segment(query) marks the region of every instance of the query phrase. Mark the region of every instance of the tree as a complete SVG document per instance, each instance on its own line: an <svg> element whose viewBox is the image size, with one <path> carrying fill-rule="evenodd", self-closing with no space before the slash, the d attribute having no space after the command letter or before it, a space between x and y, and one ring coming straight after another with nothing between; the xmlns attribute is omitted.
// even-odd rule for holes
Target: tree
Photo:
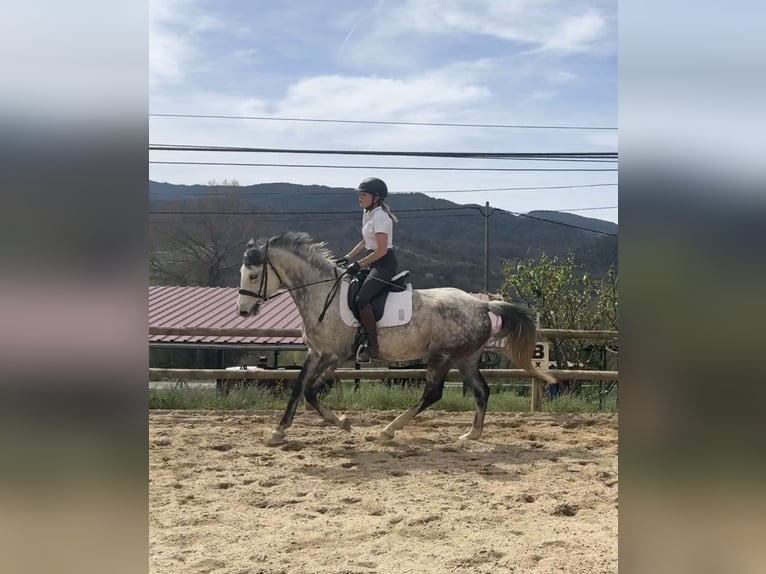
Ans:
<svg viewBox="0 0 766 574"><path fill-rule="evenodd" d="M238 284L242 257L247 241L256 235L249 217L240 213L249 210L248 203L236 180L223 180L220 184L215 181L209 182L207 192L192 200L186 199L166 203L162 210L167 215L156 216L150 224L150 252L149 257L150 281L155 284L214 286L232 286Z"/></svg>
<svg viewBox="0 0 766 574"><path fill-rule="evenodd" d="M512 265L506 261L502 262L505 279L501 294L508 300L520 300L539 312L541 327L557 329L600 330L617 330L618 303L617 274L611 267L605 279L593 281L588 273L583 271L583 267L576 263L574 255L570 253L562 261L557 257L551 258L543 252L538 258ZM552 355L558 369L573 367L590 366L603 369L603 346L582 340L551 339Z"/></svg>

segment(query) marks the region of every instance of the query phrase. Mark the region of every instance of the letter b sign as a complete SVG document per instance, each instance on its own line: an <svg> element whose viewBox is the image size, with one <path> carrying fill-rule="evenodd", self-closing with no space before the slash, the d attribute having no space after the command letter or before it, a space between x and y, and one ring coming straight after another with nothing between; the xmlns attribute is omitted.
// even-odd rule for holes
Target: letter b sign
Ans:
<svg viewBox="0 0 766 574"><path fill-rule="evenodd" d="M532 366L541 370L549 370L549 343L545 342L536 343L532 356Z"/></svg>

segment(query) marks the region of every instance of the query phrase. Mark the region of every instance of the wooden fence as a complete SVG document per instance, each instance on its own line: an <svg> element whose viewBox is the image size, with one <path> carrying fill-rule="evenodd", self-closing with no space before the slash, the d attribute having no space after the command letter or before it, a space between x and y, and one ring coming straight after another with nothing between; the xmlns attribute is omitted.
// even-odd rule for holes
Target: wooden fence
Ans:
<svg viewBox="0 0 766 574"><path fill-rule="evenodd" d="M261 371L214 369L179 369L149 368L150 381L166 378L189 380L231 379L274 379L277 373L280 379L293 380L298 378L300 370L280 370L268 369ZM164 328L150 327L149 335L266 337L302 337L302 331L291 329L243 329L201 328L197 327L183 328ZM342 368L335 371L335 381L361 379L384 379L393 377L401 379L421 379L425 377L426 369L390 369L386 368L356 369ZM531 411L540 411L542 403L543 382L533 378L523 369L480 369L485 379L504 379L511 378L532 379ZM601 331L538 329L537 334L541 339L562 338L601 341L615 340L618 336L617 331ZM577 370L553 370L546 371L559 380L583 380L614 381L618 380L618 371ZM459 371L454 369L447 374L447 380L462 381Z"/></svg>
<svg viewBox="0 0 766 574"><path fill-rule="evenodd" d="M302 331L298 329L262 329L240 328L214 328L192 327L149 327L149 334L159 336L163 335L168 336L172 335L181 336L203 336L207 337L216 336L245 337L289 337L302 338ZM618 331L563 330L542 328L537 330L538 337L543 339L558 338L596 340L614 340L618 338Z"/></svg>

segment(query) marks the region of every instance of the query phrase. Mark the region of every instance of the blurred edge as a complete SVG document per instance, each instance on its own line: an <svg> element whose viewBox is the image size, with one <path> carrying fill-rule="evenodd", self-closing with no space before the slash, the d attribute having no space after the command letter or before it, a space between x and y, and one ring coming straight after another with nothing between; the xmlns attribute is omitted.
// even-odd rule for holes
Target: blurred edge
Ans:
<svg viewBox="0 0 766 574"><path fill-rule="evenodd" d="M759 572L766 559L766 552L754 537L764 529L762 473L766 465L762 443L766 390L759 362L762 353L758 331L763 326L766 286L766 241L763 149L764 75L760 73L764 39L755 22L762 21L764 8L754 3L724 6L630 1L620 3L620 265L623 308L621 313L620 458L620 572Z"/></svg>
<svg viewBox="0 0 766 574"><path fill-rule="evenodd" d="M4 203L0 215L0 366L0 534L0 572L114 573L146 571L148 560L146 367L146 247L148 107L148 6L125 2L100 3L77 0L69 3L18 3L5 10L6 29L0 40L0 55L7 80L0 95L0 176Z"/></svg>
<svg viewBox="0 0 766 574"><path fill-rule="evenodd" d="M147 7L123 2L104 5L78 1L47 6L39 18L35 3L15 5L6 16L15 23L0 40L4 68L12 79L0 94L0 167L4 205L0 216L1 300L0 361L4 368L1 392L0 572L134 572L146 569L146 292L145 239L147 172ZM762 353L757 332L764 314L764 249L763 105L761 5L635 2L620 3L620 96L622 331L620 560L622 572L755 572L766 557L754 534L763 530L763 497L761 485L764 387L758 361ZM40 377L29 378L30 366Z"/></svg>

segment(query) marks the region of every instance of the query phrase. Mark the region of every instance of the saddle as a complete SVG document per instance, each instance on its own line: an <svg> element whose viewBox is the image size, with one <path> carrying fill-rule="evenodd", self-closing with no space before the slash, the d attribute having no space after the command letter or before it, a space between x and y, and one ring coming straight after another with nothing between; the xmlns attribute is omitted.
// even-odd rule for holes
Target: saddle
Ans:
<svg viewBox="0 0 766 574"><path fill-rule="evenodd" d="M412 312L412 287L409 281L409 271L405 270L397 274L387 283L386 288L372 299L371 304L376 322L382 327L406 324L410 320ZM351 281L342 281L340 302L341 316L345 323L350 326L359 326L359 313L356 303L356 296L370 270L362 269Z"/></svg>

